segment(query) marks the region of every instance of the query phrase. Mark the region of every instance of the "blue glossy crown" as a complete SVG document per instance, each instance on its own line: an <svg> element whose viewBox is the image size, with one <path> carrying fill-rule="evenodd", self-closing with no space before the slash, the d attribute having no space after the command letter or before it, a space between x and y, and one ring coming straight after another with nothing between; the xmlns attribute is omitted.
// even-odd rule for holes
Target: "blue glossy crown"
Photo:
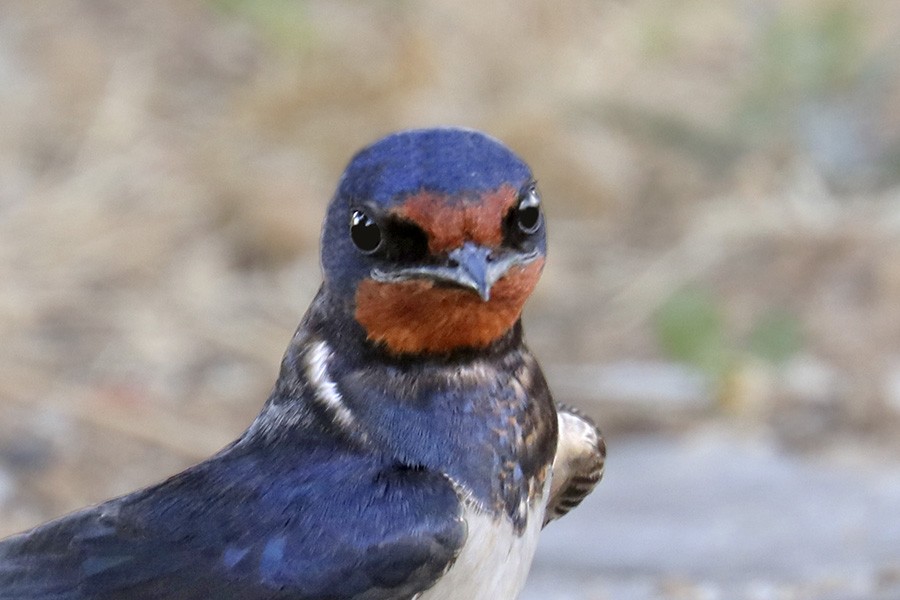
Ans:
<svg viewBox="0 0 900 600"><path fill-rule="evenodd" d="M503 184L524 185L532 176L527 165L500 142L477 131L457 128L438 128L404 131L387 136L357 153L348 166L337 189L340 197L386 204L423 190L452 196L497 189Z"/></svg>

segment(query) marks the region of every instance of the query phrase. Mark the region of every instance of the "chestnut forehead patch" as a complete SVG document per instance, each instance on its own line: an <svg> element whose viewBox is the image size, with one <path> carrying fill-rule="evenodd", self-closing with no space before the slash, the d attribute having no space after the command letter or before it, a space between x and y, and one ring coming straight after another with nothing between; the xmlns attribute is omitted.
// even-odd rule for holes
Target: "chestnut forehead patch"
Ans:
<svg viewBox="0 0 900 600"><path fill-rule="evenodd" d="M497 247L503 242L503 224L505 216L518 200L518 190L509 185L504 184L496 190L473 198L460 198L427 191L423 191L410 196L400 205L391 210L391 214L414 223L427 234L429 251L433 254L443 253L462 246L464 242L469 241L488 247Z"/></svg>

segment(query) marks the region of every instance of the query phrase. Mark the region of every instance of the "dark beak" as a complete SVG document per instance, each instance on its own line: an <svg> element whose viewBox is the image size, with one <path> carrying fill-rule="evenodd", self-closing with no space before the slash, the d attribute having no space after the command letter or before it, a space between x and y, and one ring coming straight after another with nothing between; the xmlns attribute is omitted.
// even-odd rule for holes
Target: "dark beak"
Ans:
<svg viewBox="0 0 900 600"><path fill-rule="evenodd" d="M490 267L493 260L490 249L467 242L461 247L449 252L450 265L456 264L457 268L449 273L451 281L465 287L470 288L478 293L484 301L488 301L490 297L490 288L503 274L491 273Z"/></svg>
<svg viewBox="0 0 900 600"><path fill-rule="evenodd" d="M493 249L467 242L460 247L450 251L444 264L415 266L388 271L376 269L372 271L372 278L378 281L391 282L425 278L444 283L448 283L469 289L475 292L485 301L489 300L492 287L500 279L514 266L528 264L538 257L537 251L524 254L510 250Z"/></svg>

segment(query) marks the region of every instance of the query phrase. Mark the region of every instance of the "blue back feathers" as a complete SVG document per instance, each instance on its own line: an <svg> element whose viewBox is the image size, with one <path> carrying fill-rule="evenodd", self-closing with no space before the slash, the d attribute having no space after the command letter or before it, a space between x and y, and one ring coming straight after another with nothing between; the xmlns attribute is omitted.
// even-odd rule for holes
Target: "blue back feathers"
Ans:
<svg viewBox="0 0 900 600"><path fill-rule="evenodd" d="M449 481L440 474L397 467L331 447L283 448L224 454L152 488L67 517L0 544L0 600L148 600L217 598L223 600L322 600L335 598L384 600L409 596L442 573L465 538L457 497Z"/></svg>

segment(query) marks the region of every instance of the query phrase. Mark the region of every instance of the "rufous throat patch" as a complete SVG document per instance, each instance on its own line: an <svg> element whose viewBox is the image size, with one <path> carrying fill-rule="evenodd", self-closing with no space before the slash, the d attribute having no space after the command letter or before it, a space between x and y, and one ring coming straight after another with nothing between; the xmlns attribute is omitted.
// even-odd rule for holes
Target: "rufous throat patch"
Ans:
<svg viewBox="0 0 900 600"><path fill-rule="evenodd" d="M384 344L392 353L446 353L457 349L485 347L508 331L519 318L524 304L536 285L543 267L543 258L526 265L514 267L493 286L490 301L484 301L474 292L460 288L439 286L426 279L395 282L380 282L370 279L363 280L357 288L355 318L365 329L370 340Z"/></svg>

